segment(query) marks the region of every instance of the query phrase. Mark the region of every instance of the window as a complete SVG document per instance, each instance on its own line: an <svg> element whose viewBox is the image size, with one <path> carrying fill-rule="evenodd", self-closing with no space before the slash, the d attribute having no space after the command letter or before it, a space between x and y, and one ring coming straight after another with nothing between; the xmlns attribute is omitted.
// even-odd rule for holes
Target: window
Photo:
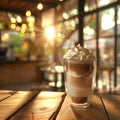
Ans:
<svg viewBox="0 0 120 120"><path fill-rule="evenodd" d="M99 73L98 82L99 83L101 79L101 75L103 80L104 77L105 78L106 78L106 83L104 79L104 83L102 80L102 87L104 87L107 91L109 88L109 90L113 91L120 87L120 62L119 64L120 58L120 51L119 46L120 42L120 9L119 0L86 0L85 3L86 1L84 8L85 13L84 14L84 46L90 49L91 49L92 52L96 53L98 68L101 68L102 66L102 72ZM105 87L105 85L109 85L106 88ZM109 79L109 81L108 83L107 79ZM111 83L111 87L110 85Z"/></svg>

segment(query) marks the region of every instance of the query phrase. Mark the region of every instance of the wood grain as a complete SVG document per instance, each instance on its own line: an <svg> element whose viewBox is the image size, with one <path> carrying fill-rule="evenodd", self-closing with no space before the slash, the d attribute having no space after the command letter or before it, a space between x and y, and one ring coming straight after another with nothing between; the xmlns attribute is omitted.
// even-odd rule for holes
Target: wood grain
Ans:
<svg viewBox="0 0 120 120"><path fill-rule="evenodd" d="M0 102L6 99L16 93L16 91L9 91L11 90L8 91L4 90L0 90Z"/></svg>
<svg viewBox="0 0 120 120"><path fill-rule="evenodd" d="M6 120L7 119L12 115L18 110L32 98L36 93L34 92L28 92L18 91L20 92L15 92L17 93L0 102L0 120Z"/></svg>
<svg viewBox="0 0 120 120"><path fill-rule="evenodd" d="M63 93L59 92L55 93L56 92L42 92L38 95L37 96L33 101L32 101L14 116L11 120L48 120L53 113L55 112L59 105L62 99L62 97Z"/></svg>
<svg viewBox="0 0 120 120"><path fill-rule="evenodd" d="M120 96L118 95L100 95L102 96L94 95L92 97L91 104L88 108L84 109L76 108L70 105L71 102L68 96L67 96L65 97L65 92L53 92L43 91L40 93L39 94L35 92L26 91L8 91L0 90L0 120L120 120ZM63 105L61 102L62 101L63 101L64 99ZM65 98L65 101L64 98L64 96Z"/></svg>
<svg viewBox="0 0 120 120"><path fill-rule="evenodd" d="M58 115L57 120L107 120L107 116L103 106L100 98L99 97L94 95L92 98L92 100L91 104L88 108L84 109L79 109L71 106L70 104L70 100L67 96L66 98L61 109L59 114Z"/></svg>
<svg viewBox="0 0 120 120"><path fill-rule="evenodd" d="M107 111L108 116L110 120L120 120L120 96L118 95L106 95L102 96L102 97L105 107Z"/></svg>

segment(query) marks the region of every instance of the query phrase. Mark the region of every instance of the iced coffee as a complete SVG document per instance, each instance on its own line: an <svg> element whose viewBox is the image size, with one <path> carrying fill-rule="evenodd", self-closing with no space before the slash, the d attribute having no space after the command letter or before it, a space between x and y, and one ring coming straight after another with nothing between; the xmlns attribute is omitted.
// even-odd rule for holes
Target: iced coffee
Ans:
<svg viewBox="0 0 120 120"><path fill-rule="evenodd" d="M72 102L72 105L75 105L80 107L83 108L87 107L89 105L89 101L91 97L93 89L93 80L95 73L94 74L95 66L95 57L86 49L82 47L78 44L75 48L68 50L68 52L64 55L65 73L66 90Z"/></svg>

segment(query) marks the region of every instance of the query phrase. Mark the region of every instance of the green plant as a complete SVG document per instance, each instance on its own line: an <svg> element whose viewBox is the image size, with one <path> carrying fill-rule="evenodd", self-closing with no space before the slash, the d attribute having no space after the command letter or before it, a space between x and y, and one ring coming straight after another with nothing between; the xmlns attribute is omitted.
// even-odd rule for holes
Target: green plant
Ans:
<svg viewBox="0 0 120 120"><path fill-rule="evenodd" d="M24 39L24 38L18 34L13 34L15 35L11 35L10 40L7 41L7 45L10 46L17 47L21 47L22 43L23 45Z"/></svg>

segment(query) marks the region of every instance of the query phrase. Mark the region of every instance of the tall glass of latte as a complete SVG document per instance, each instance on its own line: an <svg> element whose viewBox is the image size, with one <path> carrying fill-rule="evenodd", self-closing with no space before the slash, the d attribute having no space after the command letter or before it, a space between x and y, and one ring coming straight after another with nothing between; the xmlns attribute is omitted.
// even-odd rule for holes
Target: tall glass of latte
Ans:
<svg viewBox="0 0 120 120"><path fill-rule="evenodd" d="M95 58L87 49L82 47L78 44L75 48L68 50L68 51L64 56L64 60L65 76L65 80L66 90L67 94L71 100L72 105L81 108L85 108L89 106L91 97L93 92L93 84L95 77L95 69L96 67L95 62Z"/></svg>

